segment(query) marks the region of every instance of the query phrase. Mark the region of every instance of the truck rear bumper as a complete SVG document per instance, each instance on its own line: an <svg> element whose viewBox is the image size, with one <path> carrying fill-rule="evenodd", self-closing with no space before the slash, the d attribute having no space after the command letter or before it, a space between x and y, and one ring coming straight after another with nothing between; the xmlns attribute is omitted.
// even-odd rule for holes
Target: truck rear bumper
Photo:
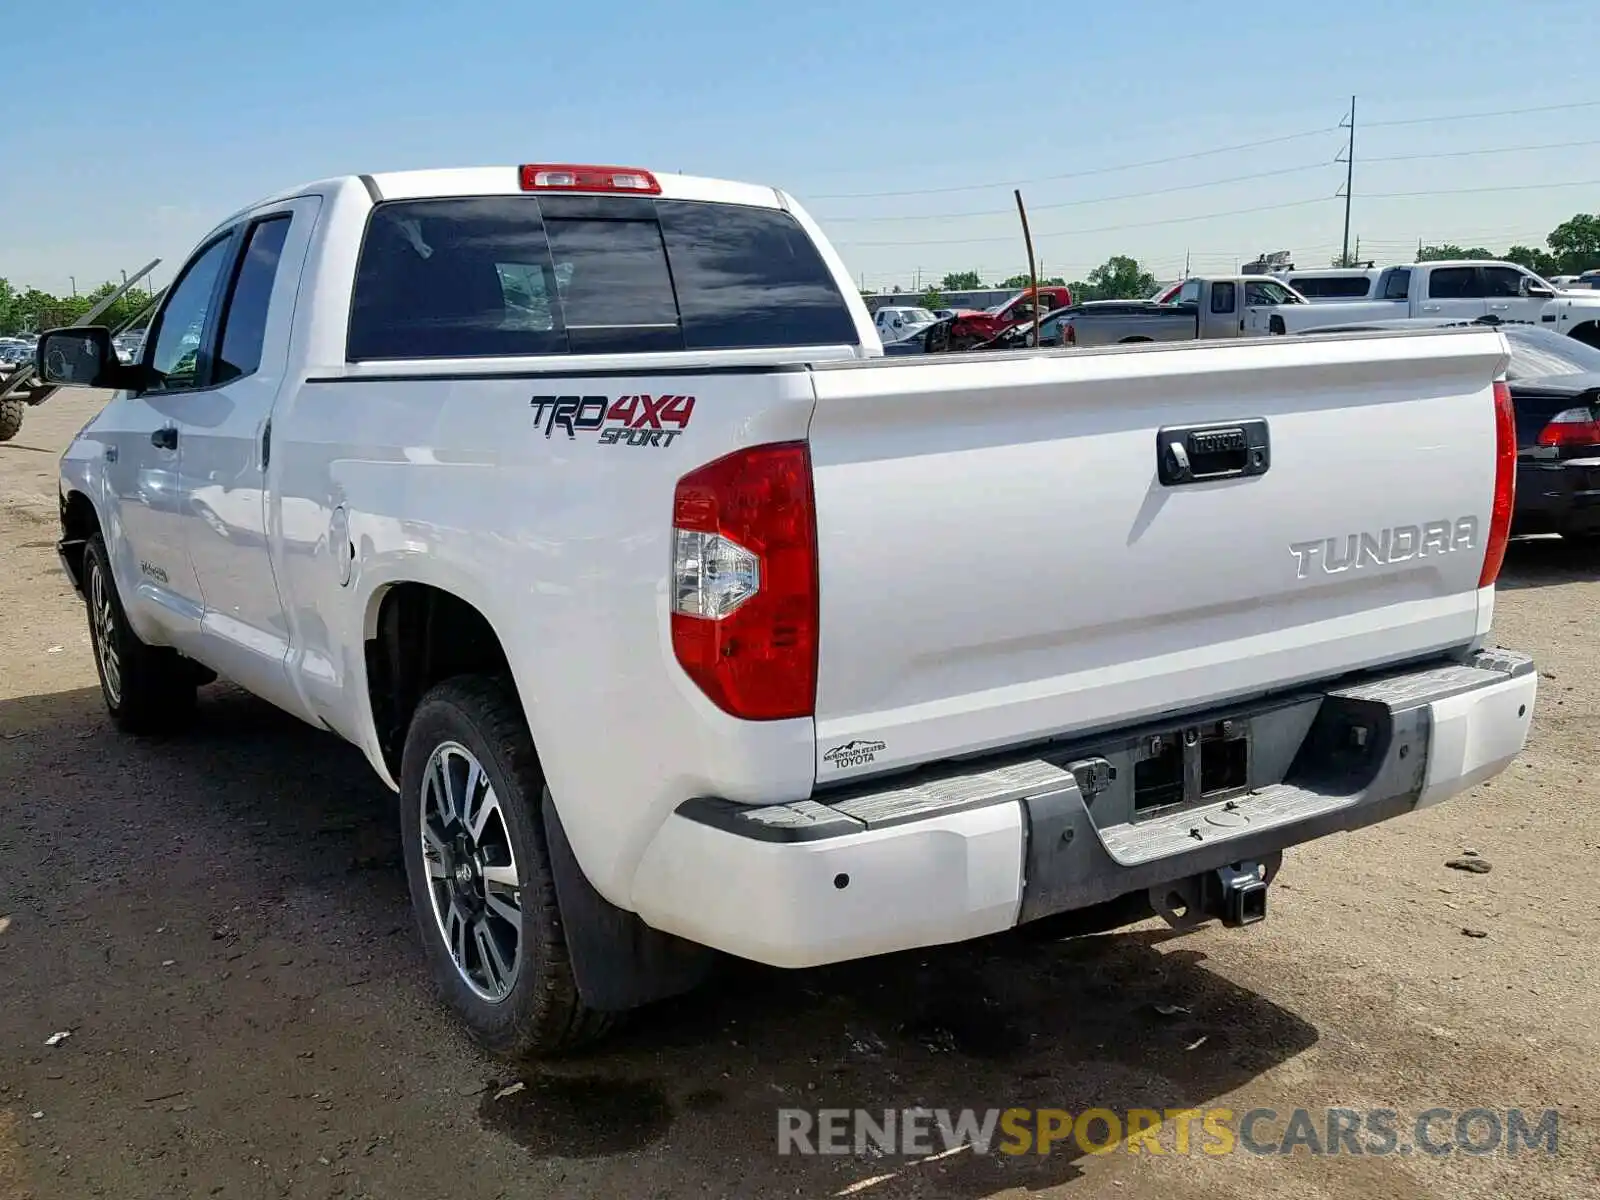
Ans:
<svg viewBox="0 0 1600 1200"><path fill-rule="evenodd" d="M1520 752L1527 738L1538 680L1531 659L1508 651L1489 651L1471 660L1391 673L1258 707L1255 719L1279 744L1251 749L1257 757L1282 759L1281 781L1186 807L1144 815L1119 806L1105 768L1123 760L1126 789L1136 773L1115 747L1136 747L1153 735L1144 730L939 768L787 805L754 807L713 799L689 800L668 820L642 859L634 890L635 909L651 926L733 954L777 966L803 967L971 938L1270 855L1329 833L1358 828L1438 803L1497 774ZM1233 714L1203 714L1182 723L1192 727Z"/></svg>

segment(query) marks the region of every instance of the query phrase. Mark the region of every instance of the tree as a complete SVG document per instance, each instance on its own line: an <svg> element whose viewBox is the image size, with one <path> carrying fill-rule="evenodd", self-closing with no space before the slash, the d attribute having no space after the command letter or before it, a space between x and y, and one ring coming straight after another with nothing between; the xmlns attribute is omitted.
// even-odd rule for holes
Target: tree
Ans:
<svg viewBox="0 0 1600 1200"><path fill-rule="evenodd" d="M1557 264L1551 273L1574 274L1600 266L1600 214L1580 214L1559 225L1548 235L1547 243Z"/></svg>
<svg viewBox="0 0 1600 1200"><path fill-rule="evenodd" d="M1512 247L1504 254L1504 260L1520 265L1541 275L1551 275L1561 273L1557 270L1558 261L1554 256L1544 250L1517 245Z"/></svg>
<svg viewBox="0 0 1600 1200"><path fill-rule="evenodd" d="M1480 247L1465 249L1453 243L1431 246L1425 246L1419 251L1416 261L1421 262L1452 260L1493 260L1498 257L1490 250Z"/></svg>
<svg viewBox="0 0 1600 1200"><path fill-rule="evenodd" d="M106 281L84 295L61 297L31 287L19 294L6 280L0 280L0 336L23 332L37 332L54 327L67 326L80 322L93 306L113 293L119 285ZM136 285L96 319L96 323L115 328L132 319L148 306L153 295Z"/></svg>
<svg viewBox="0 0 1600 1200"><path fill-rule="evenodd" d="M920 306L931 311L946 307L945 298L938 288L931 287L921 296Z"/></svg>
<svg viewBox="0 0 1600 1200"><path fill-rule="evenodd" d="M1086 283L1073 285L1074 298L1078 300L1107 299L1141 299L1148 296L1156 287L1157 281L1153 275L1142 268L1135 258L1118 254L1090 272Z"/></svg>
<svg viewBox="0 0 1600 1200"><path fill-rule="evenodd" d="M1028 275L1019 273L1009 277L996 286L1009 289L1023 289L1031 286L1032 280ZM1050 277L1042 277L1038 280L1039 286L1063 286L1067 283L1060 275Z"/></svg>
<svg viewBox="0 0 1600 1200"><path fill-rule="evenodd" d="M938 286L947 291L961 291L976 290L984 287L977 271L947 272Z"/></svg>

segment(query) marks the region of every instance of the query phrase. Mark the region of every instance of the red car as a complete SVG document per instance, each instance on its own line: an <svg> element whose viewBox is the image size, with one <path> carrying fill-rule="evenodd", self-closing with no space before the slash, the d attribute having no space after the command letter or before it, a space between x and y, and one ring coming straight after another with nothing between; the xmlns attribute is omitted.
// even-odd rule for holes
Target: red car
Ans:
<svg viewBox="0 0 1600 1200"><path fill-rule="evenodd" d="M957 351L966 350L995 337L1006 329L1035 317L1031 290L1024 290L997 307L986 311L963 311L957 315L951 327L949 349ZM1070 288L1058 285L1038 287L1040 314L1072 304Z"/></svg>

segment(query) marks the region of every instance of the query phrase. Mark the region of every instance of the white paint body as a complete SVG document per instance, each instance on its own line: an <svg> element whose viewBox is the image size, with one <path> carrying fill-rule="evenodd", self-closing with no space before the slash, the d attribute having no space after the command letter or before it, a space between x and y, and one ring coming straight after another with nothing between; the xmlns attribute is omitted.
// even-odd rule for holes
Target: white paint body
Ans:
<svg viewBox="0 0 1600 1200"><path fill-rule="evenodd" d="M887 360L843 264L799 207L773 189L660 175L665 196L789 208L818 244L855 316L858 344L821 349L348 364L344 350L354 271L373 197L357 177L301 187L229 219L292 212L258 372L233 384L168 398L118 394L63 457L61 487L94 503L133 629L148 642L173 646L281 707L358 745L391 787L374 724L364 653L385 590L404 581L438 586L479 609L500 637L560 816L585 874L603 896L658 927L764 961L799 965L972 936L1014 923L1022 885L1022 816L1014 804L808 846L756 845L674 815L688 797L793 802L834 781L1076 730L1106 727L1469 644L1488 632L1494 591L1477 587L1495 477L1492 387L1508 356L1498 333L1473 330ZM710 704L674 661L667 621L673 487L682 475L743 445L808 438L815 471L821 590L819 680L815 719L741 722ZM669 446L646 450L547 436L531 419L530 395L575 391L695 395L693 424ZM1154 477L1157 426L1256 417L1270 422L1273 466L1261 477L1167 490ZM1462 518L1476 519L1477 545L1298 578L1291 543ZM1429 777L1430 797L1491 770L1527 730L1494 711L1456 713L1458 754ZM514 168L378 175L383 198L517 193ZM825 752L852 739L884 743L875 760L839 770ZM814 906L815 885L844 870L864 882ZM152 431L176 425L179 450L155 449Z"/></svg>

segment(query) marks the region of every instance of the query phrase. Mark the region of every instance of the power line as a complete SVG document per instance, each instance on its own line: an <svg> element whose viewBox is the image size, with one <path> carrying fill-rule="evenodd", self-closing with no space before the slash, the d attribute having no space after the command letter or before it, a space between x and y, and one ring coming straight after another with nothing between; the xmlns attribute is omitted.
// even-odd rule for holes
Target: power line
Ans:
<svg viewBox="0 0 1600 1200"><path fill-rule="evenodd" d="M1333 198L1324 196L1268 205L1136 223L1090 228L1083 228L1041 233L1039 238L1053 238L1120 231L1194 222L1326 203ZM1014 242L1014 234L1001 236L946 239L921 239L855 242L837 242L839 246L867 247L945 245Z"/></svg>
<svg viewBox="0 0 1600 1200"><path fill-rule="evenodd" d="M1380 193L1368 193L1366 198L1395 198L1490 193L1516 191L1529 191L1559 188L1600 186L1600 179L1592 180L1557 182L1544 182L1535 184L1515 185L1504 185L1487 187Z"/></svg>
<svg viewBox="0 0 1600 1200"><path fill-rule="evenodd" d="M935 188L817 195L809 197L810 201L903 197L910 196L944 194L1004 187L1011 188L1035 184L1082 178L1181 162L1304 139L1338 131L1336 126L1315 129L1256 141L1121 165L1040 177Z"/></svg>
<svg viewBox="0 0 1600 1200"><path fill-rule="evenodd" d="M1158 197L1183 192L1314 171L1335 164L1326 162L1308 164L1164 188L1030 206L1034 211L1047 211L1134 199ZM1406 155L1362 157L1363 164L1415 161L1585 147L1600 145L1600 138L1566 142ZM845 216L819 215L819 219L829 224L869 222L900 222L918 220L949 220L1010 214L1009 207L955 212Z"/></svg>
<svg viewBox="0 0 1600 1200"><path fill-rule="evenodd" d="M1259 140L1114 166L1037 177L942 187L813 195L810 201L885 198L946 194L1070 180L1177 163L1300 140L1341 131L1342 123ZM1487 119L1497 117L1600 108L1600 100L1594 100L1524 108L1363 122L1366 129ZM1510 147L1505 150L1572 148L1597 143L1573 142L1540 147ZM1462 153L1497 153L1501 150L1487 150ZM1403 161L1400 156L1389 159L1363 161Z"/></svg>
<svg viewBox="0 0 1600 1200"><path fill-rule="evenodd" d="M1391 156L1363 157L1362 163L1400 162L1489 155L1507 153L1518 153L1545 150L1585 147L1600 145L1600 138L1578 141L1480 149Z"/></svg>
<svg viewBox="0 0 1600 1200"><path fill-rule="evenodd" d="M1411 125L1483 119L1505 116L1520 115L1600 107L1600 100L1576 102L1527 108L1501 110L1486 112L1442 115L1416 118L1369 122L1365 123L1367 128L1404 126Z"/></svg>
<svg viewBox="0 0 1600 1200"><path fill-rule="evenodd" d="M1042 233L1040 237L1059 237L1111 232L1193 222L1318 204L1335 197L1317 197L1277 204L1119 225L1065 230ZM1404 192L1366 193L1368 199L1406 198L1541 190L1563 188L1600 186L1600 179L1519 185L1504 185L1479 188L1438 189ZM859 247L908 246L1010 242L1012 237L1006 236L944 239L915 239L837 243Z"/></svg>
<svg viewBox="0 0 1600 1200"><path fill-rule="evenodd" d="M1215 180L1137 192L1029 206L1031 211L1044 211L1141 198L1162 196L1181 192L1326 169L1332 162L1320 162ZM1002 208L949 213L853 216L818 216L819 220L829 223L929 220L946 220L1008 214L1013 210Z"/></svg>

